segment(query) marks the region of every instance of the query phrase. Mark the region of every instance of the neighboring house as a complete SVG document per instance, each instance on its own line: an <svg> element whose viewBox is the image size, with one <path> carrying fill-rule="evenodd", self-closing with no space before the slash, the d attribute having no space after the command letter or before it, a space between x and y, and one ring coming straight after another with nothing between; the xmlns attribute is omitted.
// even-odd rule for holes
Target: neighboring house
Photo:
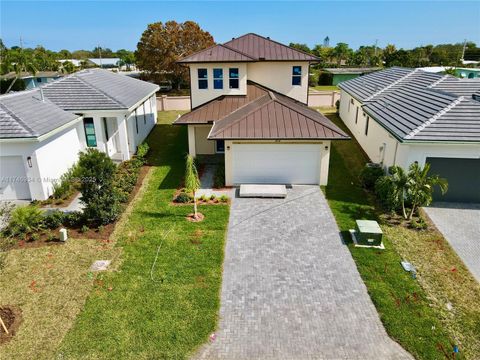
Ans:
<svg viewBox="0 0 480 360"><path fill-rule="evenodd" d="M356 78L360 76L380 70L380 68L376 67L366 67L362 68L326 68L322 70L326 72L332 74L332 81L331 85L337 85L341 82Z"/></svg>
<svg viewBox="0 0 480 360"><path fill-rule="evenodd" d="M418 69L392 68L344 82L339 85L341 89L340 116L372 161L381 164L386 168L392 165L398 165L405 168L416 161L422 166L426 163L431 164L431 173L445 177L449 183L448 193L444 196L436 195L436 200L467 202L480 202L480 79L461 79L446 75L425 72Z"/></svg>
<svg viewBox="0 0 480 360"><path fill-rule="evenodd" d="M467 78L471 79L480 78L480 69L478 68L456 68L455 71L456 75L462 78Z"/></svg>
<svg viewBox="0 0 480 360"><path fill-rule="evenodd" d="M88 58L87 60L90 65L102 68L119 68L119 66L120 58Z"/></svg>
<svg viewBox="0 0 480 360"><path fill-rule="evenodd" d="M29 90L43 85L56 80L63 76L62 74L54 71L40 71L33 74L25 72L20 74L19 79L25 83L25 89ZM14 79L17 75L14 71L0 77L3 80L7 80Z"/></svg>
<svg viewBox="0 0 480 360"><path fill-rule="evenodd" d="M62 59L60 60L56 60L60 63L63 64L65 62L70 62L76 67L80 67L81 65L82 60L74 59Z"/></svg>
<svg viewBox="0 0 480 360"><path fill-rule="evenodd" d="M108 154L112 159L120 161L129 159L154 126L157 118L155 93L159 89L156 85L99 69L88 69L62 78L37 89L0 96L0 200L31 199L43 200L51 196L53 182L77 161L79 151L89 148L95 148Z"/></svg>
<svg viewBox="0 0 480 360"><path fill-rule="evenodd" d="M308 76L310 63L318 61L316 57L255 34L250 33L225 43L213 46L182 59L180 63L188 66L190 71L192 111L179 117L174 124L188 126L189 154L194 155L224 154L225 168L225 180L227 186L249 183L314 184L327 185L331 140L349 139L347 135L319 112L307 107L308 93Z"/></svg>

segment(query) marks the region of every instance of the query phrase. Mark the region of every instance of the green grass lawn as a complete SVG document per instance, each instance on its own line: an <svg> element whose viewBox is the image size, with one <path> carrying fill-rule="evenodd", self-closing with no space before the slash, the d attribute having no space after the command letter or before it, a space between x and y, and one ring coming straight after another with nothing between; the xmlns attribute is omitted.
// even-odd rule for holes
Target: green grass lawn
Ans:
<svg viewBox="0 0 480 360"><path fill-rule="evenodd" d="M335 85L316 85L318 86L310 87L310 89L312 89L320 91L336 91L341 90Z"/></svg>
<svg viewBox="0 0 480 360"><path fill-rule="evenodd" d="M431 306L431 302L417 280L412 279L400 266L401 257L396 251L389 239L384 237L385 250L380 250L356 248L351 244L350 236L348 230L354 228L356 219L377 219L377 214L373 200L359 185L358 176L362 168L367 161L367 157L352 136L352 140L334 142L331 150L329 184L324 190L330 206L333 212L344 239L349 241L349 248L388 334L418 359L446 359L445 353L450 353L455 342L448 335L443 325L439 320L439 313ZM337 115L331 113L326 115L345 131L348 131ZM415 241L414 237L409 241Z"/></svg>
<svg viewBox="0 0 480 360"><path fill-rule="evenodd" d="M159 118L159 123L147 139L150 146L149 164L153 165L144 185L144 192L133 206L124 225L117 234L117 245L123 249L122 262L118 271L100 275L96 286L87 300L85 307L61 345L57 355L67 358L139 359L182 359L187 357L200 345L205 342L216 327L220 300L220 292L225 233L229 214L229 206L200 206L198 210L206 216L202 223L193 223L186 221L185 216L193 211L192 206L175 206L171 204L172 197L184 174L184 159L187 149L187 128L169 125L179 112L161 112ZM161 244L159 254L152 280L150 272L157 250ZM163 239L164 234L170 230L169 234Z"/></svg>

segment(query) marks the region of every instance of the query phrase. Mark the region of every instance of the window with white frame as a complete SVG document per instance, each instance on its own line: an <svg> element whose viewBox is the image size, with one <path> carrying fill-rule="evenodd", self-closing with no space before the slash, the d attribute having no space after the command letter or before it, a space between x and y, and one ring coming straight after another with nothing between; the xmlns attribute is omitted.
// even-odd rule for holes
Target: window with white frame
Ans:
<svg viewBox="0 0 480 360"><path fill-rule="evenodd" d="M208 89L208 73L207 69L203 68L201 68L197 70L198 78L198 88L201 89Z"/></svg>
<svg viewBox="0 0 480 360"><path fill-rule="evenodd" d="M293 66L292 69L292 85L297 86L301 86L302 67L300 66Z"/></svg>
<svg viewBox="0 0 480 360"><path fill-rule="evenodd" d="M229 88L232 89L238 89L239 87L239 69L237 68L230 68L229 71Z"/></svg>
<svg viewBox="0 0 480 360"><path fill-rule="evenodd" d="M213 70L213 81L214 89L223 89L223 69L221 68L216 68L214 69Z"/></svg>

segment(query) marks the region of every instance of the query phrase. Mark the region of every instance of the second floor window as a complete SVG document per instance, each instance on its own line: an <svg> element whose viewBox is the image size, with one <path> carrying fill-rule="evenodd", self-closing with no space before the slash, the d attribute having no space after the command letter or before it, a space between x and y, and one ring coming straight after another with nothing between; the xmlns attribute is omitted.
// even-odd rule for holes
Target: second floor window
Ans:
<svg viewBox="0 0 480 360"><path fill-rule="evenodd" d="M214 77L213 81L214 85L214 89L223 89L223 69L213 69L213 77Z"/></svg>
<svg viewBox="0 0 480 360"><path fill-rule="evenodd" d="M292 85L301 85L302 67L300 66L293 66L292 71Z"/></svg>
<svg viewBox="0 0 480 360"><path fill-rule="evenodd" d="M239 87L239 69L237 68L230 68L229 71L229 88L232 89L238 89Z"/></svg>
<svg viewBox="0 0 480 360"><path fill-rule="evenodd" d="M197 70L198 76L198 88L201 89L208 89L208 74L207 69L204 69L202 68Z"/></svg>

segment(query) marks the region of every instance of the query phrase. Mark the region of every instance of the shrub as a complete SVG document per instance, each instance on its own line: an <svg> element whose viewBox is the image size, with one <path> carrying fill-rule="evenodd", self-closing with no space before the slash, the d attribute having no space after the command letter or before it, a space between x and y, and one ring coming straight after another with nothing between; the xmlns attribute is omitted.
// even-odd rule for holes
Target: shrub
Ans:
<svg viewBox="0 0 480 360"><path fill-rule="evenodd" d="M224 203L228 202L228 198L229 200L228 196L224 195L221 195L219 198L219 200L223 203Z"/></svg>
<svg viewBox="0 0 480 360"><path fill-rule="evenodd" d="M214 188L223 188L225 185L225 169L223 161L221 164L218 164L216 171L214 175L214 185L213 183Z"/></svg>
<svg viewBox="0 0 480 360"><path fill-rule="evenodd" d="M11 213L10 220L6 228L7 233L12 236L18 236L24 238L26 237L26 235L40 230L43 226L43 215L41 210L36 206L27 205L29 206L16 207Z"/></svg>
<svg viewBox="0 0 480 360"><path fill-rule="evenodd" d="M423 230L427 229L428 225L422 217L419 217L418 220L414 219L412 219L410 223L411 227L417 230Z"/></svg>
<svg viewBox="0 0 480 360"><path fill-rule="evenodd" d="M190 195L184 192L182 192L178 194L174 200L175 202L180 203L190 203L193 199L194 198Z"/></svg>
<svg viewBox="0 0 480 360"><path fill-rule="evenodd" d="M83 225L80 230L81 233L85 233L88 232L89 228L87 225Z"/></svg>
<svg viewBox="0 0 480 360"><path fill-rule="evenodd" d="M332 85L333 77L334 76L330 73L326 72L320 72L318 80L318 85Z"/></svg>
<svg viewBox="0 0 480 360"><path fill-rule="evenodd" d="M96 224L107 224L112 222L116 219L120 212L119 199L118 193L114 185L114 176L117 168L113 162L106 154L95 149L88 149L86 152L80 153L78 164L78 174L81 180L80 187L80 191L82 194L81 201L85 203L84 214L86 220Z"/></svg>
<svg viewBox="0 0 480 360"><path fill-rule="evenodd" d="M71 212L64 214L63 223L65 226L70 227L75 227L79 226L82 221L83 223L84 218L82 213L78 211L73 211L75 212Z"/></svg>
<svg viewBox="0 0 480 360"><path fill-rule="evenodd" d="M63 212L58 210L54 210L45 215L43 221L46 228L51 229L55 229L62 225L64 221L65 216Z"/></svg>
<svg viewBox="0 0 480 360"><path fill-rule="evenodd" d="M40 239L40 235L37 233L32 233L30 237L30 240L33 241L38 241Z"/></svg>
<svg viewBox="0 0 480 360"><path fill-rule="evenodd" d="M384 175L384 172L381 166L377 164L369 163L363 168L360 174L360 180L363 187L367 189L373 189L378 178L379 178Z"/></svg>
<svg viewBox="0 0 480 360"><path fill-rule="evenodd" d="M336 111L337 116L339 114L340 104L340 100L337 100L335 103Z"/></svg>
<svg viewBox="0 0 480 360"><path fill-rule="evenodd" d="M141 143L137 148L136 158L142 160L143 163L145 163L146 157L149 151L149 146L148 144L144 142L145 143Z"/></svg>
<svg viewBox="0 0 480 360"><path fill-rule="evenodd" d="M49 232L47 236L47 241L55 241L57 239L54 233L50 232Z"/></svg>
<svg viewBox="0 0 480 360"><path fill-rule="evenodd" d="M400 208L399 200L397 195L396 197L395 188L391 176L385 175L377 179L374 190L378 200L383 208L388 211L395 211Z"/></svg>
<svg viewBox="0 0 480 360"><path fill-rule="evenodd" d="M208 199L204 193L203 195L201 195L199 199L202 201L206 201L204 202L208 201Z"/></svg>
<svg viewBox="0 0 480 360"><path fill-rule="evenodd" d="M77 171L76 164L70 168L63 174L61 176L59 180L53 183L53 199L63 199L67 198L73 194L75 190L76 186L79 186L76 182L76 175Z"/></svg>
<svg viewBox="0 0 480 360"><path fill-rule="evenodd" d="M100 233L104 231L104 226L102 225L101 224L98 228L98 232L100 232Z"/></svg>

